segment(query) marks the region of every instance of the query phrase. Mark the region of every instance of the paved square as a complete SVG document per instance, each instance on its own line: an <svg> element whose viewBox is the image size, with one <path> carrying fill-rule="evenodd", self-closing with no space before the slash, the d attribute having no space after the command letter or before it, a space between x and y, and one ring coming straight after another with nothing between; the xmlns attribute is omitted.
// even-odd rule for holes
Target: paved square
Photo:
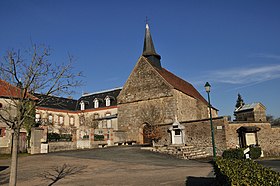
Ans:
<svg viewBox="0 0 280 186"><path fill-rule="evenodd" d="M65 163L76 166L87 166L82 173L70 176L60 180L53 185L85 186L98 185L154 185L186 185L186 178L189 177L195 182L198 180L210 181L206 179L198 179L198 177L209 177L212 173L212 166L210 163L191 160L181 160L167 155L155 153L140 149L140 147L129 147L114 147L101 149L97 149L52 153L44 155L35 155L19 158L18 186L36 186L47 185L52 182L49 180L45 180L39 175L46 171L50 171L53 167L62 165ZM0 185L8 185L8 181L4 182L6 177L8 180L9 169L8 167L7 169L0 171ZM9 166L10 160L0 160L0 166L2 167Z"/></svg>

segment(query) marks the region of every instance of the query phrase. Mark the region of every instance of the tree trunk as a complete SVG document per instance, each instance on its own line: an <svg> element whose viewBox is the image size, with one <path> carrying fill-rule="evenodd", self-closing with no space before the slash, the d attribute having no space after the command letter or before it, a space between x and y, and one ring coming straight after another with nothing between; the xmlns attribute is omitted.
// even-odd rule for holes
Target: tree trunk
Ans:
<svg viewBox="0 0 280 186"><path fill-rule="evenodd" d="M20 129L17 129L17 127L14 131L13 135L13 139L12 156L10 170L10 177L9 186L16 186L17 176L18 157L18 151L19 141Z"/></svg>

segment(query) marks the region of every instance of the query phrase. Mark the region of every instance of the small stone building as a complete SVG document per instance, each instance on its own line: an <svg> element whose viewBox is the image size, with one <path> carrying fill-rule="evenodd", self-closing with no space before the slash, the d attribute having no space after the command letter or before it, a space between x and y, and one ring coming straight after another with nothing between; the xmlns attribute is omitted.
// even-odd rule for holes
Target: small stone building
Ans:
<svg viewBox="0 0 280 186"><path fill-rule="evenodd" d="M266 121L266 109L264 105L258 102L258 103L247 104L243 105L235 110L234 114L236 118L236 121Z"/></svg>

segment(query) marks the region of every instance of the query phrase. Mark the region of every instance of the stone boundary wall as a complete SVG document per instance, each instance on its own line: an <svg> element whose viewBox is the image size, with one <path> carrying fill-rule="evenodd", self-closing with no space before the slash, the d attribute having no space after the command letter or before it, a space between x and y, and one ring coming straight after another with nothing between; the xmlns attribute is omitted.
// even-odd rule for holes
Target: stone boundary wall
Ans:
<svg viewBox="0 0 280 186"><path fill-rule="evenodd" d="M270 124L271 123L265 122L267 123L257 122L250 122L245 123L237 122L232 122L226 125L226 137L227 141L226 141L228 149L229 148L235 148L239 145L237 129L243 126L255 126L260 128L260 131L257 132L258 142L258 143L261 147L264 153L264 156L279 156L280 154L280 128L272 128Z"/></svg>
<svg viewBox="0 0 280 186"><path fill-rule="evenodd" d="M188 146L193 146L203 150L209 154L213 155L212 141L211 130L210 119L203 119L201 120L196 120L190 121L180 122L181 125L185 126L185 144ZM215 141L216 151L218 155L221 155L223 151L228 147L226 147L225 124L228 123L228 117L218 117L213 119L214 137ZM165 131L164 135L161 139L157 144L160 145L170 145L171 143L171 135L168 129L172 124L173 123L169 124L161 125L162 131Z"/></svg>
<svg viewBox="0 0 280 186"><path fill-rule="evenodd" d="M222 155L222 152L227 149L239 147L239 137L237 131L240 127L249 126L255 126L260 128L257 134L258 138L258 143L261 147L264 153L264 156L280 156L280 128L274 127L276 128L271 127L271 124L267 122L229 122L228 117L223 117L213 118L213 122L215 142L216 149L217 155ZM213 151L212 144L210 121L209 119L204 119L202 120L180 122L181 125L185 126L185 144L191 146L198 147L196 148L202 149L206 152L212 155ZM168 129L172 124L166 124L161 126L162 130L165 131L164 135L160 141L159 141L158 145L171 145L171 135Z"/></svg>
<svg viewBox="0 0 280 186"><path fill-rule="evenodd" d="M186 145L190 145L202 149L209 154L213 155L212 141L211 128L210 121L209 119L205 119L203 120L184 122L180 123L185 126L185 139ZM228 118L226 117L218 117L212 119L214 131L214 135L216 150L217 155L221 155L223 151L227 148L226 145L225 124L229 123L228 122Z"/></svg>
<svg viewBox="0 0 280 186"><path fill-rule="evenodd" d="M77 150L77 146L76 142L50 142L48 143L49 147L49 152L67 151L68 150Z"/></svg>

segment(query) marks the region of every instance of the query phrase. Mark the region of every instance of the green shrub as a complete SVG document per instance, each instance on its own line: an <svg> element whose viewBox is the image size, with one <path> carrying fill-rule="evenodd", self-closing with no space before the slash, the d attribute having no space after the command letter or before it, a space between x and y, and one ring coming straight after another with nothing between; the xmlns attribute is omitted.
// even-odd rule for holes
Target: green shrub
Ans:
<svg viewBox="0 0 280 186"><path fill-rule="evenodd" d="M48 133L48 140L49 142L62 141L72 141L72 134L64 134L52 133Z"/></svg>
<svg viewBox="0 0 280 186"><path fill-rule="evenodd" d="M251 160L252 159L256 159L260 157L261 155L261 147L257 146L251 146L250 148L250 152L249 152Z"/></svg>
<svg viewBox="0 0 280 186"><path fill-rule="evenodd" d="M223 158L230 159L244 159L244 151L243 153L244 149L243 148L239 148L237 149L229 149L224 151L222 155Z"/></svg>
<svg viewBox="0 0 280 186"><path fill-rule="evenodd" d="M218 158L215 163L214 166L215 173L216 177L217 185L249 185L260 186L267 185L265 186L272 185L280 185L280 173L271 170L271 169L263 167L263 166L249 159L243 160Z"/></svg>
<svg viewBox="0 0 280 186"><path fill-rule="evenodd" d="M96 134L94 136L94 141L104 141L104 135L100 135Z"/></svg>

